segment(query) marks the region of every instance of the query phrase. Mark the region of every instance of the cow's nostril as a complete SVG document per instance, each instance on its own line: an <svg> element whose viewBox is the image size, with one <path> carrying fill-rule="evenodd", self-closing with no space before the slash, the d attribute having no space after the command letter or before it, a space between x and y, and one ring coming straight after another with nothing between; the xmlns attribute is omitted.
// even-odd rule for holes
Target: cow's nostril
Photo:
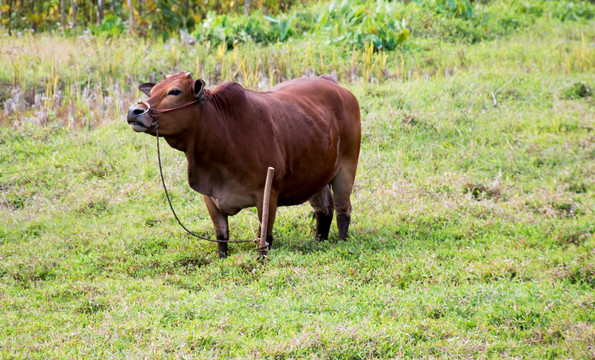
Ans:
<svg viewBox="0 0 595 360"><path fill-rule="evenodd" d="M145 111L145 110L138 108L137 108L133 110L133 114L135 115L139 115L144 113Z"/></svg>

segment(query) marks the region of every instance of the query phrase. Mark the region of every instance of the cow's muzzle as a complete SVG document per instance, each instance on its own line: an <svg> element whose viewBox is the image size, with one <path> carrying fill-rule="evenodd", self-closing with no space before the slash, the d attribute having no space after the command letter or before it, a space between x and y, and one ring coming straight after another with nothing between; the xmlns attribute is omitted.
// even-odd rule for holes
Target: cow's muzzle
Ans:
<svg viewBox="0 0 595 360"><path fill-rule="evenodd" d="M134 131L139 132L145 132L150 128L154 127L154 119L151 115L151 108L148 102L140 101L129 107L127 117L127 121Z"/></svg>

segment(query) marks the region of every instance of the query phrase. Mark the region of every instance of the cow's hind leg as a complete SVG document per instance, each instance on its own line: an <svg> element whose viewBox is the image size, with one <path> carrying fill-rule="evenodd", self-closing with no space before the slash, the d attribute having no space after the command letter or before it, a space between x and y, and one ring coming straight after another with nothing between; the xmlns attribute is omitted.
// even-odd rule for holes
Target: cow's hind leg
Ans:
<svg viewBox="0 0 595 360"><path fill-rule="evenodd" d="M316 221L316 239L321 240L327 240L328 237L333 216L333 208L334 206L333 197L329 186L325 186L320 192L309 200L309 202L314 209Z"/></svg>
<svg viewBox="0 0 595 360"><path fill-rule="evenodd" d="M229 240L229 235L228 216L220 212L211 198L207 196L204 196L208 211L215 228L216 240ZM228 248L228 243L220 242L218 244L218 252L219 258L224 258L227 256Z"/></svg>
<svg viewBox="0 0 595 360"><path fill-rule="evenodd" d="M350 195L352 190L355 177L355 174L357 163L353 166L343 166L332 180L331 184L333 191L335 208L337 216L337 223L339 234L339 240L345 240L347 237L351 216L351 208Z"/></svg>

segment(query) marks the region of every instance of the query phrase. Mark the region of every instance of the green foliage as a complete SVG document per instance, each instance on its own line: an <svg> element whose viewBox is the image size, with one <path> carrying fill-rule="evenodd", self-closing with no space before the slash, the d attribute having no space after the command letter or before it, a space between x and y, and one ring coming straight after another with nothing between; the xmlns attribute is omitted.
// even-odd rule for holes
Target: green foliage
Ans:
<svg viewBox="0 0 595 360"><path fill-rule="evenodd" d="M328 9L319 16L318 22L323 32L328 34L331 42L345 42L358 44L362 48L372 43L374 50L393 50L408 39L409 33L405 19L399 15L399 5L395 2L376 1L376 3L357 0L344 0L340 3L336 0L330 4Z"/></svg>
<svg viewBox="0 0 595 360"><path fill-rule="evenodd" d="M283 16L278 18L269 17L257 12L253 13L249 16L239 15L219 15L210 11L205 20L199 24L193 34L197 38L204 41L209 41L213 46L222 43L226 44L229 49L240 43L247 43L251 42L263 44L267 44L278 41L286 41L291 32L292 18Z"/></svg>
<svg viewBox="0 0 595 360"><path fill-rule="evenodd" d="M91 29L94 35L99 35L116 36L121 34L125 32L125 27L123 22L121 18L116 16L112 14L110 14L103 18L100 26L91 26Z"/></svg>
<svg viewBox="0 0 595 360"><path fill-rule="evenodd" d="M76 0L76 19L73 18L74 14L70 0L64 1L65 9L60 9L61 4L60 0L26 1L3 1L1 7L0 25L4 26L10 31L21 31L25 30L44 31L58 30L64 26L66 35L74 34L78 35L88 27L98 26L98 2L94 0ZM197 22L204 18L210 10L220 14L238 14L244 12L243 1L227 0L219 1L211 0L182 2L171 0L133 0L132 4L136 19L136 26L140 34L152 37L168 36L172 34L177 34L180 29L192 30ZM275 16L288 10L300 1L293 0L280 2L269 0L251 0L251 11L260 11ZM104 1L101 18L110 17L117 17L124 21L128 20L131 9L128 9L127 1L117 0ZM66 17L66 24L61 24L61 14L63 10ZM106 31L93 29L109 35L115 35L110 30ZM72 29L74 22L78 28Z"/></svg>
<svg viewBox="0 0 595 360"><path fill-rule="evenodd" d="M234 0L194 2L185 3L172 0L134 0L133 4L136 21L136 32L142 36L167 38L187 31L202 41L208 41L212 45L225 44L229 50L237 45L247 43L268 44L306 37L315 38L319 41L364 49L370 45L374 51L390 51L398 48L405 49L424 43L423 39L433 39L440 38L446 41L472 43L508 35L534 24L543 17L563 21L590 21L595 15L595 3L587 1L559 1L537 0L528 1L506 0L477 1L465 0L419 0L403 1L365 0L334 0L328 3L320 3L309 6L297 6L299 1L278 2L266 0L253 0L250 15L244 15L243 2ZM47 0L38 2L18 2L14 5L4 5L1 20L9 31L43 31L59 29L60 15L59 0ZM89 0L79 0L78 4L77 19L78 28L64 30L66 35L80 35L85 27L91 28L94 34L118 35L127 32L123 25L128 20L129 10L126 1L113 1L104 7L102 24L97 27L96 3ZM67 24L72 22L68 0L66 4Z"/></svg>
<svg viewBox="0 0 595 360"><path fill-rule="evenodd" d="M253 42L263 44L286 41L290 37L297 39L304 37L321 39L325 42L363 48L371 44L374 51L403 48L412 36L419 39L440 37L448 41L461 41L474 43L486 39L491 39L509 34L531 25L543 17L548 17L558 20L591 20L595 11L595 5L585 2L558 2L544 1L522 2L507 0L492 1L486 3L476 2L472 3L468 0L416 0L405 4L400 2L353 0L334 0L329 4L294 10L284 15L272 17L256 12L249 16L234 14L219 15L211 11L202 23L198 24L193 34L199 39L208 41L215 45L225 43L229 49L241 43Z"/></svg>
<svg viewBox="0 0 595 360"><path fill-rule="evenodd" d="M149 28L151 33L162 34L177 33L178 29L191 28L194 26L194 21L191 17L186 20L183 13L183 8L179 1L169 0L162 0L157 3L157 8L155 12L150 14L146 19L148 22Z"/></svg>
<svg viewBox="0 0 595 360"><path fill-rule="evenodd" d="M552 1L538 0L530 1L496 0L484 2L464 0L413 0L403 11L404 17L410 21L415 36L430 37L441 36L449 40L464 41L472 43L501 36L507 35L533 24L540 18L547 17L563 21L570 20L575 21L579 20L583 21L592 19L595 12L595 6L592 2L582 1Z"/></svg>
<svg viewBox="0 0 595 360"><path fill-rule="evenodd" d="M239 44L253 43L262 44L268 44L287 41L290 37L299 38L306 33L311 32L316 28L316 16L311 9L303 9L273 17L264 14L257 11L252 13L248 16L244 15L218 15L214 12L209 12L206 18L202 23L197 25L193 35L200 40L208 41L213 45L217 45L221 43L225 43L229 49Z"/></svg>
<svg viewBox="0 0 595 360"><path fill-rule="evenodd" d="M437 14L454 17L457 17L465 19L471 19L473 16L473 8L469 0L437 0L433 3L429 1L417 0L424 3L424 5L430 5L428 7L433 7Z"/></svg>
<svg viewBox="0 0 595 360"><path fill-rule="evenodd" d="M363 48L369 44L373 46L374 50L393 50L408 39L409 33L405 20L399 16L396 3L377 1L370 11L369 3L358 0L345 0L340 4L335 1L319 13L320 7L299 10L276 17L267 16L257 12L249 16L241 15L220 15L210 12L204 22L198 25L193 35L202 40L207 40L212 44L217 45L224 42L230 48L240 43L253 42L263 44L287 41L290 37L299 38L305 35L309 37L315 35L327 38L329 42L346 44Z"/></svg>
<svg viewBox="0 0 595 360"><path fill-rule="evenodd" d="M562 94L565 99L574 99L587 98L592 96L592 88L588 85L582 82L577 82L573 84L564 88Z"/></svg>

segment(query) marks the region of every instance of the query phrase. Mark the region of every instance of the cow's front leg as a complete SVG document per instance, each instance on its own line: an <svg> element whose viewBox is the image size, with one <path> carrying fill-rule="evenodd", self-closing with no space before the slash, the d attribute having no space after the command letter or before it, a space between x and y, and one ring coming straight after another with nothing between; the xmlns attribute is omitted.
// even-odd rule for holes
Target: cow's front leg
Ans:
<svg viewBox="0 0 595 360"><path fill-rule="evenodd" d="M216 206L211 197L205 195L204 197L207 207L210 216L215 228L216 240L229 240L229 236L228 215L222 213ZM219 258L224 258L227 256L228 248L228 243L220 242L218 244L218 254Z"/></svg>

